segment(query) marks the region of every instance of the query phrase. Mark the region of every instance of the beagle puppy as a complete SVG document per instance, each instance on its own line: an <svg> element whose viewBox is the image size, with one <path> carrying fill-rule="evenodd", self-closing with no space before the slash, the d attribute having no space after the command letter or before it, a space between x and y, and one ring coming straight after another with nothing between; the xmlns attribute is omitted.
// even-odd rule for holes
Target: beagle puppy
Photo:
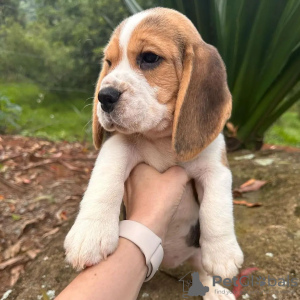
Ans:
<svg viewBox="0 0 300 300"><path fill-rule="evenodd" d="M180 205L170 226L164 247L163 266L173 268L188 260L200 274L200 281L211 289L204 299L235 299L233 295L216 292L226 290L220 286L212 286L212 275L217 275L223 278L231 278L236 275L243 262L243 254L237 242L234 229L232 191L231 193L232 176L227 164L224 138L221 132L231 113L232 101L227 84L226 73L223 61L215 48L205 43L189 19L177 11L164 8L154 8L134 15L123 21L114 31L109 42L104 51L103 67L98 80L94 98L93 127L94 144L99 149L105 133L111 133L102 146L81 204L79 213L73 226L67 236L64 244L68 261L77 269L98 263L114 252L118 244L119 235L118 231L120 208L124 192L124 183L132 170L137 164L144 162L162 172L175 165L182 166L193 180L187 186Z"/></svg>

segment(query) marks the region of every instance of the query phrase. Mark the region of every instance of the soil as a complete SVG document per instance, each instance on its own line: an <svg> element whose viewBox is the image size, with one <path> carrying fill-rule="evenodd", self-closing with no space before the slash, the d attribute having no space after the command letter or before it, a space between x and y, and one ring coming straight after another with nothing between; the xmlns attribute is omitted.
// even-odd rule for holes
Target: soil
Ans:
<svg viewBox="0 0 300 300"><path fill-rule="evenodd" d="M16 136L0 136L0 298L6 292L11 290L7 300L53 299L77 274L64 260L63 240L74 219L97 154L93 149L78 143L57 143L41 140ZM255 267L259 269L251 275L268 280L268 276L276 279L283 278L287 280L295 279L298 283L296 287L286 286L265 286L243 287L241 299L261 300L270 299L300 299L300 188L299 184L300 168L300 151L281 148L268 147L258 152L240 151L229 154L229 163L234 176L233 187L237 188L250 179L268 181L256 191L244 193L234 193L236 200L261 204L253 207L234 205L235 224L237 236L245 255L244 270ZM143 285L138 299L150 299L174 300L183 298L183 283L179 279L193 270L185 264L174 270L161 269L151 281ZM190 297L196 299L201 297Z"/></svg>

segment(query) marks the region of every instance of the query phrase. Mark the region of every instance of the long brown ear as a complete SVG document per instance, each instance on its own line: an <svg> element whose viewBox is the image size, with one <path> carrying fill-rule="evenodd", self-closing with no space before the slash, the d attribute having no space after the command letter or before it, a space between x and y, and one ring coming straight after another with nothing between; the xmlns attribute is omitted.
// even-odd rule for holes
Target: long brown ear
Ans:
<svg viewBox="0 0 300 300"><path fill-rule="evenodd" d="M208 45L202 42L194 46L190 45L186 46L183 64L183 73L175 109L173 128L172 145L177 155L179 160L184 161L192 159L214 140L224 127L226 120L230 117L232 105L231 95L228 88L226 72L224 64L216 49L212 46Z"/></svg>
<svg viewBox="0 0 300 300"><path fill-rule="evenodd" d="M98 120L97 113L98 99L98 95L100 88L101 82L104 77L106 72L103 67L98 79L97 84L94 95L93 114L93 127L92 125L93 131L93 142L96 149L98 149L100 148L103 141L104 134L104 130L100 124Z"/></svg>

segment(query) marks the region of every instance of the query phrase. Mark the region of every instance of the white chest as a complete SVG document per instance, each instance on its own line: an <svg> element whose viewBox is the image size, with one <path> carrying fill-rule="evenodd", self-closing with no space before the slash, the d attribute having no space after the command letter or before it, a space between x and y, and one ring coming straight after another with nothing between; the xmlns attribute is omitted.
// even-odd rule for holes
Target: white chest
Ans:
<svg viewBox="0 0 300 300"><path fill-rule="evenodd" d="M167 138L163 138L153 141L148 140L146 139L142 139L138 142L137 147L143 161L152 166L159 171L162 172L173 166L177 164L175 156L171 146L171 138L169 137Z"/></svg>

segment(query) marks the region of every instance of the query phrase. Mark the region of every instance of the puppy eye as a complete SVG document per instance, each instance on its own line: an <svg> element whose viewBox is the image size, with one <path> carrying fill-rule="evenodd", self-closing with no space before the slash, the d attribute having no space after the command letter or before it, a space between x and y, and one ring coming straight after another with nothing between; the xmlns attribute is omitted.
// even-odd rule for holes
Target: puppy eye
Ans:
<svg viewBox="0 0 300 300"><path fill-rule="evenodd" d="M110 60L107 59L105 60L109 66L109 68L112 64Z"/></svg>
<svg viewBox="0 0 300 300"><path fill-rule="evenodd" d="M145 53L141 53L137 59L137 62L141 69L143 70L147 70L155 68L160 62L162 58L154 53L152 52L143 52Z"/></svg>
<svg viewBox="0 0 300 300"><path fill-rule="evenodd" d="M149 63L154 63L158 61L160 57L154 53L150 52L144 52L146 53L142 53L142 62Z"/></svg>

